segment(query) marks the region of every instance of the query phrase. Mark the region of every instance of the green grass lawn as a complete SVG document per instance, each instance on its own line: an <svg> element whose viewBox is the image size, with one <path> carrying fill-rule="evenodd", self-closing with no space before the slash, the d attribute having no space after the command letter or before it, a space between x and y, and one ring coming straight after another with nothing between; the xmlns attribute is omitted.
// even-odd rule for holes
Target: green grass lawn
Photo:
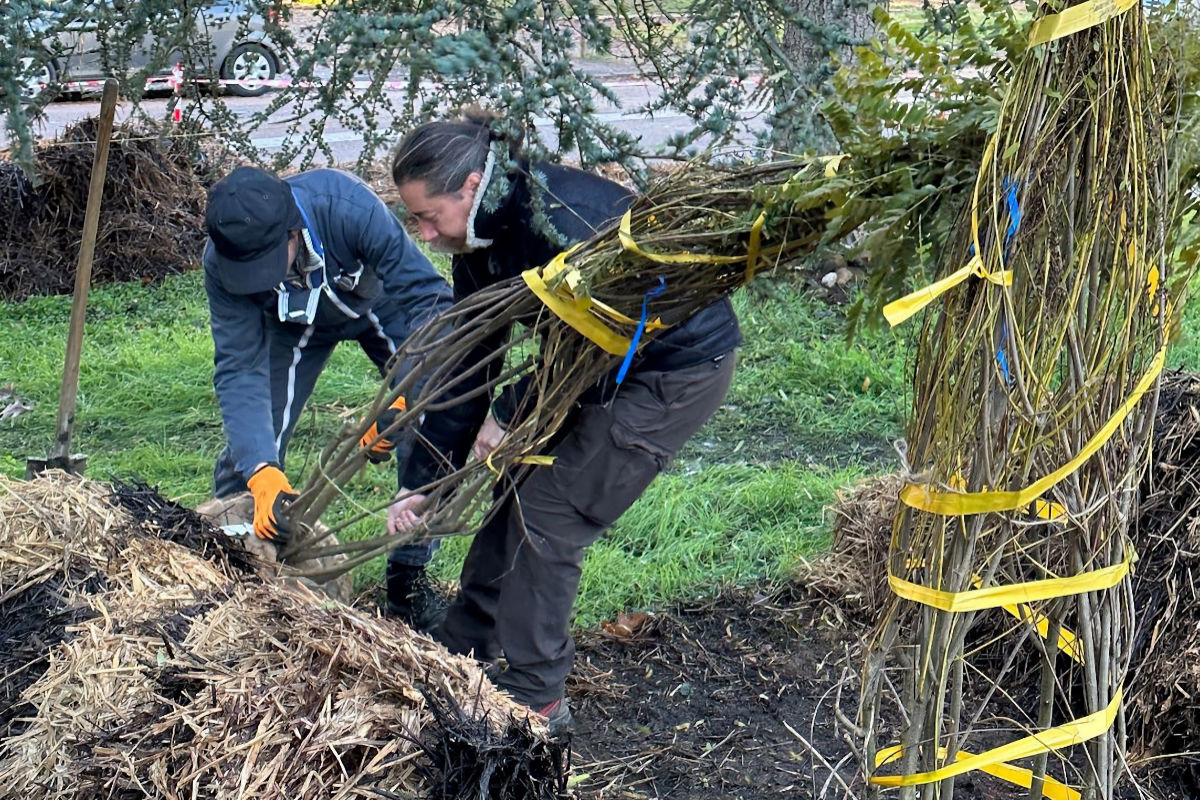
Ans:
<svg viewBox="0 0 1200 800"><path fill-rule="evenodd" d="M673 466L588 554L576 621L587 626L627 609L646 609L712 592L723 585L775 580L786 576L800 559L828 546L830 504L839 488L896 467L890 443L900 435L909 400L907 370L915 324L895 332L867 331L849 345L843 335L843 310L814 299L788 282L761 283L734 296L745 335L734 385L724 407L684 450ZM224 440L212 382L212 348L201 274L195 271L149 287L129 283L93 291L84 346L74 450L90 455L88 474L99 479L135 476L159 486L164 494L192 506L209 496L212 463ZM0 304L0 385L11 383L19 397L35 403L34 411L0 422L0 471L19 478L27 455L46 456L51 446L69 309L67 296ZM354 345L340 346L320 381L295 435L287 469L294 482L348 413L369 402L377 385L373 366ZM1192 304L1169 362L1172 367L1200 368L1200 311ZM360 499L382 501L394 486L394 471L369 467L352 488ZM442 578L454 579L468 541L451 539L435 559L434 569ZM358 571L360 588L377 583L383 565L379 559ZM382 522L368 521L348 530L351 538L374 532Z"/></svg>
<svg viewBox="0 0 1200 800"><path fill-rule="evenodd" d="M899 434L904 411L904 342L890 333L873 334L849 346L841 336L841 312L809 298L793 286L775 283L741 293L735 299L746 336L735 384L724 408L588 557L578 617L586 625L627 608L653 607L729 584L785 575L798 558L824 546L829 536L824 510L839 486L888 467L889 442ZM223 444L221 422L212 385L212 347L201 275L195 271L152 286L129 284L98 288L91 294L73 450L89 454L88 475L99 479L136 476L158 486L164 494L192 506L209 496L212 463ZM33 411L0 423L0 470L14 477L22 476L27 455L45 456L51 447L70 302L66 296L0 304L0 335L6 343L0 361L0 385L11 383L19 397L36 403ZM372 400L377 378L369 361L352 343L340 347L320 380L295 434L287 470L294 482L347 415ZM382 499L394 486L394 471L369 467L353 488L361 499ZM434 561L438 575L453 579L467 544L452 539ZM378 579L382 564L378 561L359 571L360 586ZM348 531L351 537L373 533L381 523L369 520Z"/></svg>

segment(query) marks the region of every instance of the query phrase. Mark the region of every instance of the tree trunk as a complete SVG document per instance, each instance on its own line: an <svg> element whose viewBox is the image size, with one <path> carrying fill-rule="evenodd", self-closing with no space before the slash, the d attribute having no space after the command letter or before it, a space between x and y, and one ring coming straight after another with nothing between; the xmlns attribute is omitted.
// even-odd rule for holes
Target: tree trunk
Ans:
<svg viewBox="0 0 1200 800"><path fill-rule="evenodd" d="M798 19L787 22L782 39L782 48L791 65L789 78L780 82L775 92L775 109L772 120L773 144L778 149L792 154L811 150L823 155L839 152L838 144L820 112L820 107L831 88L830 81L837 68L853 60L853 47L878 35L872 14L875 7L887 4L887 0L790 0Z"/></svg>

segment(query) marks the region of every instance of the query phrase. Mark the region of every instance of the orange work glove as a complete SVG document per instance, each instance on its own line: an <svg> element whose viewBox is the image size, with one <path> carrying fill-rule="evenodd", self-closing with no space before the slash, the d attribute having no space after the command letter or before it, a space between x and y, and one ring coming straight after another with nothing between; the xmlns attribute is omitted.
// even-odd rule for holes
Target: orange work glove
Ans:
<svg viewBox="0 0 1200 800"><path fill-rule="evenodd" d="M372 424L360 439L359 447L366 452L368 460L377 464L385 462L390 459L394 448L394 442L389 438L395 431L390 434L381 436L379 431L385 431L394 424L398 414L406 410L406 399L402 396L396 399Z"/></svg>
<svg viewBox="0 0 1200 800"><path fill-rule="evenodd" d="M278 521L286 504L298 497L285 475L279 468L273 465L265 465L258 470L248 479L247 484L254 498L254 511L253 528L258 538L283 546L287 543L289 531Z"/></svg>

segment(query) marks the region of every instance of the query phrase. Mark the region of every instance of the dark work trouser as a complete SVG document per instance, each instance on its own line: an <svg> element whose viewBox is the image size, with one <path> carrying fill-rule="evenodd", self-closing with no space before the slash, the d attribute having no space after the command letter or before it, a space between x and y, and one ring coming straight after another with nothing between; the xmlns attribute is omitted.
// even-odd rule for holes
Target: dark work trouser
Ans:
<svg viewBox="0 0 1200 800"><path fill-rule="evenodd" d="M720 406L729 388L735 361L734 353L689 369L664 372L643 371L630 374L608 405L582 405L577 417L552 451L553 465L534 470L515 495L476 535L461 572L461 590L436 636L456 653L474 652L479 659L493 659L503 653L508 665L496 682L519 701L537 709L563 696L565 679L571 671L575 650L568 626L578 589L585 550L636 500L682 446Z"/></svg>
<svg viewBox="0 0 1200 800"><path fill-rule="evenodd" d="M338 325L305 325L271 322L269 329L269 372L273 422L281 469L284 465L287 447L302 410L336 345L344 341L357 341L382 375L386 374L389 359L408 335L410 322L398 303L384 300L358 319ZM231 450L227 444L214 465L213 497L223 497L247 491L246 479L237 471ZM404 545L393 550L388 559L402 564L422 565L428 562L437 546L435 542ZM398 466L403 464L405 447L403 442L396 450Z"/></svg>

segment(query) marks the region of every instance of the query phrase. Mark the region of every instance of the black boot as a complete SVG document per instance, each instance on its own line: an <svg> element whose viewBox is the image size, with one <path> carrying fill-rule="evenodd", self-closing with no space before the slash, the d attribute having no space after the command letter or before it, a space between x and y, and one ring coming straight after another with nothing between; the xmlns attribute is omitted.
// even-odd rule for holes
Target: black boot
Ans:
<svg viewBox="0 0 1200 800"><path fill-rule="evenodd" d="M386 611L387 615L397 617L416 630L429 631L441 621L446 611L446 602L433 585L424 566L407 565L388 561L387 566L387 588Z"/></svg>

